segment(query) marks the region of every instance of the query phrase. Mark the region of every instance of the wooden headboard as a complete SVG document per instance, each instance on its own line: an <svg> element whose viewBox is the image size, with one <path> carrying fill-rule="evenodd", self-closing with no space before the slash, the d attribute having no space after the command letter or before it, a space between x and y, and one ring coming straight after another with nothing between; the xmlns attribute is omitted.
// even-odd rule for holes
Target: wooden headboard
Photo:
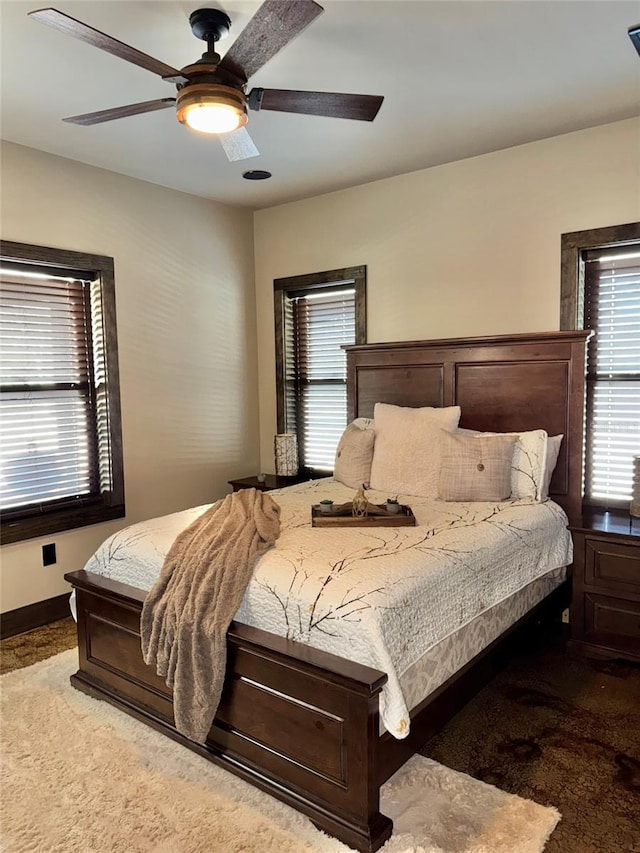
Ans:
<svg viewBox="0 0 640 853"><path fill-rule="evenodd" d="M462 410L460 426L485 431L508 432L545 428L549 435L564 434L561 451L550 488L550 496L565 509L571 522L578 521L582 513L583 428L585 391L585 345L590 332L577 331L359 345L347 347L347 386L349 421L358 416L372 417L376 402L415 407L460 405Z"/></svg>

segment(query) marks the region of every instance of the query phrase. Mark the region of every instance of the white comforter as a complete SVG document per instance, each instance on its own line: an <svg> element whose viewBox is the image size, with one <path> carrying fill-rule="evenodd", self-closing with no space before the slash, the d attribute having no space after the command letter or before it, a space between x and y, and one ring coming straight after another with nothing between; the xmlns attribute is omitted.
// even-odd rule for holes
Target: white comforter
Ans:
<svg viewBox="0 0 640 853"><path fill-rule="evenodd" d="M259 559L236 620L382 670L389 676L379 704L384 725L398 739L409 733L409 714L398 679L432 646L546 572L572 562L571 539L562 509L552 502L532 503L530 499L500 503L451 503L399 496L412 507L417 520L416 527L362 528L311 528L310 505L327 496L340 503L353 498L353 490L329 479L306 483L270 493L281 506L282 533L275 547ZM130 526L109 538L88 562L85 569L148 591L153 585L169 548L177 534L208 507L203 506ZM381 504L386 496L370 491L369 500Z"/></svg>

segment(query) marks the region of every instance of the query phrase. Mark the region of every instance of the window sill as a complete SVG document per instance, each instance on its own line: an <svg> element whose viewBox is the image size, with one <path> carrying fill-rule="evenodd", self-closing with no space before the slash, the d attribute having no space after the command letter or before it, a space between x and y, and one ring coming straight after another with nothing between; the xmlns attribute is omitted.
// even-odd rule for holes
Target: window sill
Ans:
<svg viewBox="0 0 640 853"><path fill-rule="evenodd" d="M112 506L87 506L70 509L68 508L49 512L40 516L32 516L21 519L3 520L0 529L0 544L4 545L39 537L59 532L78 528L125 517L125 505Z"/></svg>

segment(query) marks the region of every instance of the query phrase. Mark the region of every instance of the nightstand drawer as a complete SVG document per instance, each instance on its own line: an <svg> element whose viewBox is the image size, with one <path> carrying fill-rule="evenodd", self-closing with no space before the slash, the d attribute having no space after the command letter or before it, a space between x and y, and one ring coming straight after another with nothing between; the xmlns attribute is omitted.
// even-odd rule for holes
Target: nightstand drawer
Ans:
<svg viewBox="0 0 640 853"><path fill-rule="evenodd" d="M620 587L624 590L630 590L640 592L640 548L636 545L598 539L586 538L585 545L585 562L584 583L589 586L601 586L610 589Z"/></svg>
<svg viewBox="0 0 640 853"><path fill-rule="evenodd" d="M584 638L590 642L597 642L621 648L626 648L636 654L640 653L640 602L638 602L590 593L584 593Z"/></svg>
<svg viewBox="0 0 640 853"><path fill-rule="evenodd" d="M635 518L625 511L606 511L593 509L584 512L581 526L571 527L574 541L573 588L571 611L571 639L569 647L576 654L603 659L624 658L640 662L640 519Z"/></svg>

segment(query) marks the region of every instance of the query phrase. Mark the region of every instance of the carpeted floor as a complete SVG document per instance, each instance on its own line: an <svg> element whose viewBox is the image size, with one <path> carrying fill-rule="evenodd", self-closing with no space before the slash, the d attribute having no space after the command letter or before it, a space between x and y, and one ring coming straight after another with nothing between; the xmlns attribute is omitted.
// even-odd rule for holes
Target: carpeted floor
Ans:
<svg viewBox="0 0 640 853"><path fill-rule="evenodd" d="M518 652L511 665L482 690L446 727L426 744L421 753L453 769L461 771L510 792L559 809L563 818L546 846L546 853L640 853L640 668L623 662L592 664L569 659L561 637L546 633L537 635L528 650ZM16 670L75 645L75 624L69 619L0 643L1 671Z"/></svg>
<svg viewBox="0 0 640 853"><path fill-rule="evenodd" d="M493 784L501 789L558 808L563 817L545 848L545 853L640 853L640 667L622 662L590 663L569 659L562 639L547 632L535 635L536 643L527 651L522 652L420 751L444 765Z"/></svg>
<svg viewBox="0 0 640 853"><path fill-rule="evenodd" d="M76 622L70 617L29 632L5 639L0 642L0 673L4 673L34 664L77 645Z"/></svg>
<svg viewBox="0 0 640 853"><path fill-rule="evenodd" d="M76 669L76 651L72 649L29 667L3 675L0 685L2 727L0 821L2 836L0 848L7 853L254 853L350 853L351 848L317 830L306 817L105 702L96 701L71 687L69 677ZM381 789L381 810L393 820L395 831L380 853L541 853L560 816L556 810L504 792L416 754Z"/></svg>

